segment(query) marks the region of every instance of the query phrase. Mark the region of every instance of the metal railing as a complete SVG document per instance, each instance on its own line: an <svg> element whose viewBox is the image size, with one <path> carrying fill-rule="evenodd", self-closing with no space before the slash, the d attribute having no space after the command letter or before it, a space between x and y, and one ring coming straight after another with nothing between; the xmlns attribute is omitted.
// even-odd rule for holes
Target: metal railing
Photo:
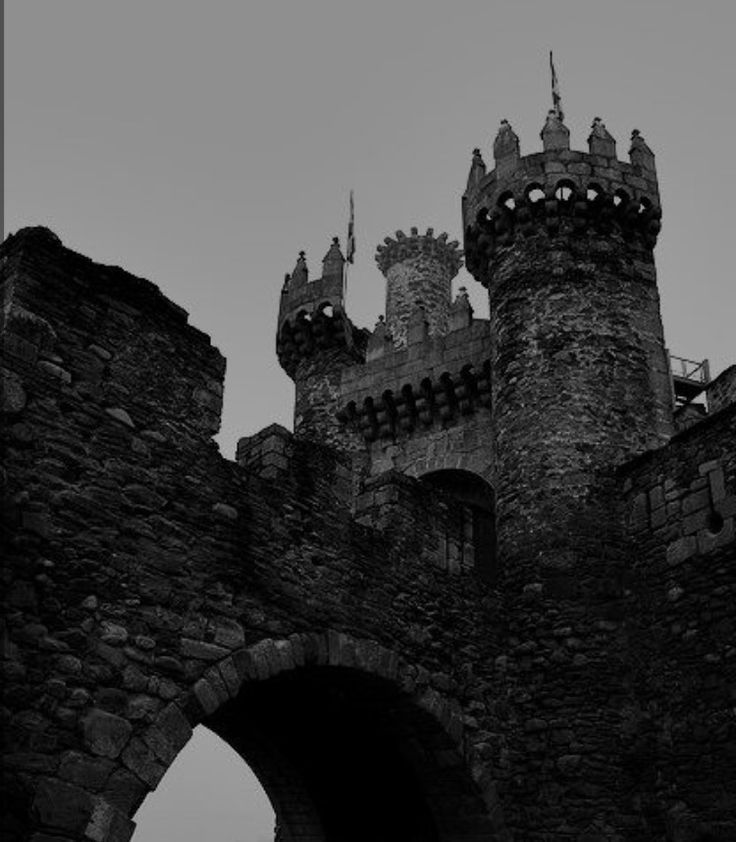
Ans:
<svg viewBox="0 0 736 842"><path fill-rule="evenodd" d="M670 354L670 367L673 378L679 378L704 385L710 381L709 362L707 359L700 361L693 361Z"/></svg>

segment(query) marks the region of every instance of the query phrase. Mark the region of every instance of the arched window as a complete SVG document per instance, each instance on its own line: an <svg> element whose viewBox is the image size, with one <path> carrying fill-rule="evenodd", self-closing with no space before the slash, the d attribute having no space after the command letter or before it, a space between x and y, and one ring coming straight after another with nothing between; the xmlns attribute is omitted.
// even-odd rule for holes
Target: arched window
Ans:
<svg viewBox="0 0 736 842"><path fill-rule="evenodd" d="M498 575L496 545L495 512L495 497L492 487L482 477L468 471L456 469L444 469L425 474L420 478L438 490L449 505L448 530L446 548L448 567L472 568L482 580L493 583Z"/></svg>

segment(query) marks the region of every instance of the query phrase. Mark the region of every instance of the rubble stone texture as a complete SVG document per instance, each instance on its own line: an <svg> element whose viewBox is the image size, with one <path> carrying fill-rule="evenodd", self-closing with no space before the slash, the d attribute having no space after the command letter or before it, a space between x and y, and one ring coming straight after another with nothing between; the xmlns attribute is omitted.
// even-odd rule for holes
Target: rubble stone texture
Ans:
<svg viewBox="0 0 736 842"><path fill-rule="evenodd" d="M710 413L694 412L688 426L676 434L652 253L661 218L653 155L637 132L628 163L616 161L614 139L596 119L587 153L570 151L566 127L548 121L542 153L520 158L518 138L505 122L494 145L496 167L489 173L476 149L463 203L466 264L490 292L490 320L475 319L463 292L452 302L448 285L460 255L445 239L413 232L378 251L388 266L388 313L372 332L355 328L345 312L342 254L334 241L324 259L322 277L309 281L304 256L284 282L278 319L277 356L296 386L294 434L276 424L239 441L236 462L223 458L211 438L219 429L225 362L210 340L149 282L74 254L47 229L27 228L8 238L0 251L3 282L2 787L3 840L125 842L134 834L134 815L200 723L220 734L250 764L274 803L280 842L347 840L692 842L736 839L736 412L733 367L708 386ZM427 293L412 312L393 288Z"/></svg>

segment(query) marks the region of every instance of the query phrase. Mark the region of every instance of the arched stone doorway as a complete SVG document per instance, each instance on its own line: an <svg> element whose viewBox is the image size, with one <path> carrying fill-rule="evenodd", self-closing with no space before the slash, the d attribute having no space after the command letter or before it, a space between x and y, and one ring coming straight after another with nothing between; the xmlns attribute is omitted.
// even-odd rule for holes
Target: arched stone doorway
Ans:
<svg viewBox="0 0 736 842"><path fill-rule="evenodd" d="M473 568L480 578L488 582L494 582L498 574L498 566L496 546L495 497L492 486L477 474L461 469L440 469L423 474L421 478L448 499L451 506L448 521L447 551L461 567Z"/></svg>
<svg viewBox="0 0 736 842"><path fill-rule="evenodd" d="M460 709L432 688L428 672L405 663L396 654L371 641L358 641L331 631L323 635L294 635L287 640L267 640L234 654L208 670L181 711L192 725L205 724L238 751L255 773L275 808L278 825L277 842L452 842L507 840L492 783L480 775L481 765L473 762L472 750L464 741ZM173 742L175 737L164 731L157 736Z"/></svg>

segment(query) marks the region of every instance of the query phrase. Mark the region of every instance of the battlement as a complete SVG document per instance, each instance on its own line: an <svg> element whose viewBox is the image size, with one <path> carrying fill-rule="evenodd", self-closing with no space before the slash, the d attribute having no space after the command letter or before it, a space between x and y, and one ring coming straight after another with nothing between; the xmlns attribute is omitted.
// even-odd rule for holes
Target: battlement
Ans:
<svg viewBox="0 0 736 842"><path fill-rule="evenodd" d="M305 252L300 252L295 268L291 274L287 274L282 288L278 319L277 352L280 363L286 372L293 377L300 359L316 351L340 346L352 349L360 345L360 332L356 330L345 314L344 307L344 268L345 260L340 250L338 238L335 237L323 261L322 277L309 281Z"/></svg>
<svg viewBox="0 0 736 842"><path fill-rule="evenodd" d="M397 230L395 239L388 237L377 248L376 261L386 279L386 327L395 346L401 348L407 345L409 332L417 310L421 309L423 314L418 320L427 322L429 335L443 335L448 331L448 325L452 278L457 274L462 262L458 241L448 241L448 236L445 232L435 238L433 228L428 228L425 234L420 235L417 228L411 228L409 237Z"/></svg>
<svg viewBox="0 0 736 842"><path fill-rule="evenodd" d="M484 280L488 261L498 247L510 244L517 233L526 237L541 230L550 235L580 233L593 229L605 233L618 232L627 239L637 237L649 249L654 247L661 225L661 208L653 154L638 131L632 133L628 163L616 159L616 143L599 117L594 120L588 140L588 152L569 150L569 129L551 112L542 131L543 151L520 156L518 138L506 120L502 122L493 147L495 168L488 173L479 149L474 150L466 191L463 197L466 266L480 280Z"/></svg>
<svg viewBox="0 0 736 842"><path fill-rule="evenodd" d="M394 264L403 262L409 259L422 256L429 257L442 264L451 277L457 274L462 264L462 255L458 241L448 241L448 234L444 232L435 238L433 228L428 228L425 234L419 235L417 227L411 227L409 237L400 230L396 231L395 238L386 237L383 244L377 245L376 262L384 276Z"/></svg>
<svg viewBox="0 0 736 842"><path fill-rule="evenodd" d="M323 272L320 278L310 281L308 277L308 270L305 253L301 251L292 274L286 274L281 293L278 322L279 330L285 321L293 322L299 313L310 315L316 311L328 306L337 309L343 309L344 297L343 269L345 261L339 246L339 239L335 237L323 261Z"/></svg>

